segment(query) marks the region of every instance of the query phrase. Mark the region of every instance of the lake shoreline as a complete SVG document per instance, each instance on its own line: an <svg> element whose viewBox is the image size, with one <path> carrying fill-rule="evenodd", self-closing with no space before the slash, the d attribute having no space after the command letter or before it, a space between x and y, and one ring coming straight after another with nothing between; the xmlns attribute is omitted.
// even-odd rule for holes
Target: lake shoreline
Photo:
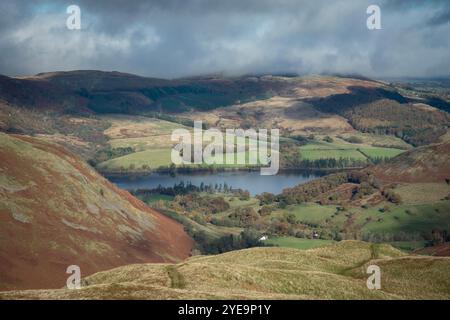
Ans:
<svg viewBox="0 0 450 320"><path fill-rule="evenodd" d="M318 179L331 173L330 171L318 170L282 170L277 175L269 176L260 175L258 171L252 170L231 170L223 171L218 172L202 171L179 173L174 174L162 173L154 173L142 175L129 175L119 174L104 176L111 182L117 185L118 187L129 191L141 189L146 189L150 190L160 188L170 188L179 185L187 185L191 184L198 187L207 186L219 188L225 185L237 189L248 190L250 194L255 195L267 192L275 194L281 193L284 189L293 187Z"/></svg>
<svg viewBox="0 0 450 320"><path fill-rule="evenodd" d="M203 168L187 169L183 168L179 168L173 171L168 169L148 171L108 171L95 169L106 179L113 178L130 178L149 177L155 175L173 175L175 176L179 174L184 175L189 175L206 174L208 173L212 175L214 174L226 172L255 172L260 170L260 168L223 168L217 169ZM303 173L307 172L314 173L324 173L329 174L346 171L357 170L365 167L350 167L348 168L288 168L280 169L277 174L290 173Z"/></svg>

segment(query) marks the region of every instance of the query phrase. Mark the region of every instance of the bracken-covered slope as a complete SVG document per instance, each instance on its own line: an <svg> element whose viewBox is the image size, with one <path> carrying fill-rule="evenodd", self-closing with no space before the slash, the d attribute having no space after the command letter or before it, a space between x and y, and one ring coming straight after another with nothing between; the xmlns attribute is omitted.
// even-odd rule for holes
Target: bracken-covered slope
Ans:
<svg viewBox="0 0 450 320"><path fill-rule="evenodd" d="M26 136L0 134L0 289L60 288L65 285L67 276L66 269L69 265L78 265L84 275L131 263L154 262L175 262L189 257L193 241L184 231L182 225L151 209L125 191L119 189L98 174L80 159L59 146Z"/></svg>
<svg viewBox="0 0 450 320"><path fill-rule="evenodd" d="M224 298L229 299L450 299L450 258L444 258L417 256L408 256L388 245L378 245L355 241L343 241L333 245L316 249L304 250L281 248L255 248L231 252L214 256L200 256L191 258L181 264L145 264L131 265L95 274L85 279L85 286L79 290L41 290L17 291L0 293L1 299L196 299ZM368 265L377 264L381 270L381 290L369 290L365 284L369 275L366 272Z"/></svg>
<svg viewBox="0 0 450 320"><path fill-rule="evenodd" d="M422 254L434 256L441 256L450 257L450 243L446 242L438 245L417 250L415 252L419 254Z"/></svg>
<svg viewBox="0 0 450 320"><path fill-rule="evenodd" d="M392 159L386 164L376 166L369 169L378 178L383 181L400 182L440 182L445 183L446 179L450 179L450 142L421 147L404 153Z"/></svg>

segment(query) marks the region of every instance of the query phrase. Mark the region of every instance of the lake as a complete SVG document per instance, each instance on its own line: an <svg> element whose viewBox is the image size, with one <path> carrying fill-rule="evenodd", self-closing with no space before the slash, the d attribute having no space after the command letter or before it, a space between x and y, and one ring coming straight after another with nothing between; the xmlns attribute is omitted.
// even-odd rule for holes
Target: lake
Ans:
<svg viewBox="0 0 450 320"><path fill-rule="evenodd" d="M223 172L205 172L183 173L172 176L168 174L163 174L155 173L150 175L136 176L108 176L108 179L119 187L126 190L141 189L153 189L160 185L164 187L170 187L183 181L185 183L191 182L194 185L199 186L202 182L206 185L222 184L226 183L229 187L247 190L253 195L269 192L275 194L281 193L284 188L292 187L315 179L326 174L322 172L301 171L281 172L273 176L262 176L259 171L225 171Z"/></svg>

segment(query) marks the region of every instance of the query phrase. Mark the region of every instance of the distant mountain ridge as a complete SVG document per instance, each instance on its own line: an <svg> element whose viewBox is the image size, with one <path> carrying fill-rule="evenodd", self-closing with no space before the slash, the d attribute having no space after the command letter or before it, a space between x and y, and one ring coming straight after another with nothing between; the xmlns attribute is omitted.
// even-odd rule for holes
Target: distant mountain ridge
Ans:
<svg viewBox="0 0 450 320"><path fill-rule="evenodd" d="M288 95L293 93L302 82L301 78L286 77L265 75L259 76L225 77L219 76L197 77L169 80L143 77L135 75L117 72L107 72L91 70L79 70L75 71L41 73L31 77L11 78L4 76L0 76L0 98L7 102L18 105L36 107L42 106L47 108L51 103L62 108L67 108L72 103L77 103L82 106L86 106L97 112L130 112L137 113L145 111L182 112L192 109L205 110L269 97L273 95ZM372 81L354 79L362 83ZM30 101L35 95L38 99ZM104 106L107 102L113 105ZM45 90L51 94L47 96ZM305 82L306 87L310 86Z"/></svg>
<svg viewBox="0 0 450 320"><path fill-rule="evenodd" d="M0 106L11 107L43 112L49 111L69 114L88 115L98 113L112 113L138 115L179 115L190 118L194 114L204 120L213 112L215 119L225 118L227 123L238 122L240 126L260 124L262 120L268 120L264 125L268 128L276 126L289 133L291 126L296 127L303 121L312 127L320 127L325 123L321 119L329 117L328 122L339 121L339 130L352 127L361 132L394 135L415 146L425 145L438 141L439 137L445 134L450 123L450 115L445 111L450 104L438 97L421 98L414 96L404 96L400 89L389 84L360 77L350 78L331 76L317 76L287 77L266 75L258 76L226 77L220 76L195 77L171 80L149 78L118 72L107 72L91 70L40 73L33 77L19 78L0 77ZM272 98L277 104L284 99L283 108L276 115L272 115ZM334 125L330 123L323 126L325 130ZM202 111L206 116L197 115ZM278 120L270 121L275 116Z"/></svg>

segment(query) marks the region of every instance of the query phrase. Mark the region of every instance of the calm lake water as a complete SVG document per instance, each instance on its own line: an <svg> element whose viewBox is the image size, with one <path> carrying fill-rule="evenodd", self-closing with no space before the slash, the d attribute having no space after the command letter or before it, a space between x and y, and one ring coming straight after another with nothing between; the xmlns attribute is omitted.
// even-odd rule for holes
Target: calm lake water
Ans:
<svg viewBox="0 0 450 320"><path fill-rule="evenodd" d="M127 190L140 189L150 189L158 187L160 185L164 187L170 187L183 181L186 183L190 182L194 185L199 186L202 182L206 185L227 184L233 188L240 188L248 191L253 195L268 192L275 194L281 193L284 188L292 187L312 180L325 175L325 173L300 171L290 172L280 172L276 175L272 176L262 176L259 171L227 171L213 173L207 172L185 173L172 176L168 174L154 174L142 176L109 176L108 179L119 187Z"/></svg>

